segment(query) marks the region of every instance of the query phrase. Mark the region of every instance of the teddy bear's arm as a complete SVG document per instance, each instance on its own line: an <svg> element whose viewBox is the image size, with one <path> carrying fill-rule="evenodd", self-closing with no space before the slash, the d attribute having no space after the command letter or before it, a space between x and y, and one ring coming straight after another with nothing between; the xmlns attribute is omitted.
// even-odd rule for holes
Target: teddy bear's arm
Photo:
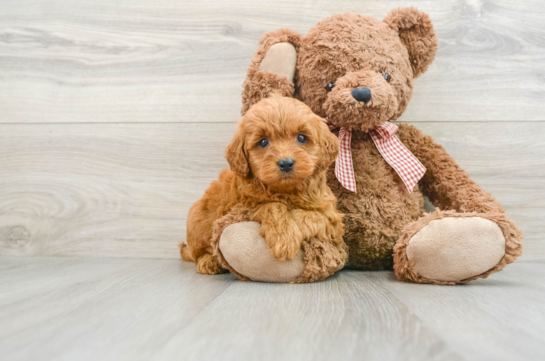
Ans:
<svg viewBox="0 0 545 361"><path fill-rule="evenodd" d="M419 283L450 284L462 284L478 278L485 278L492 273L500 271L508 264L513 262L522 252L522 232L505 214L500 204L488 192L484 190L448 155L443 147L435 143L431 137L412 126L401 125L398 133L401 140L426 167L427 171L419 183L421 191L439 208L406 226L394 249L394 269L399 279Z"/></svg>
<svg viewBox="0 0 545 361"><path fill-rule="evenodd" d="M243 84L242 101L243 106L241 112L243 116L250 107L274 91L280 92L283 96L292 97L294 94L294 80L297 57L297 51L301 42L301 35L293 30L285 29L279 29L265 33L260 40L259 45L250 63L247 73L247 77Z"/></svg>
<svg viewBox="0 0 545 361"><path fill-rule="evenodd" d="M442 146L434 142L432 138L413 126L402 123L398 133L400 139L428 170L418 184L423 194L427 196L433 204L443 210L454 210L458 212L482 212L498 211L503 212L502 205L492 197L490 193L481 188L476 182L472 180L467 172L461 168Z"/></svg>

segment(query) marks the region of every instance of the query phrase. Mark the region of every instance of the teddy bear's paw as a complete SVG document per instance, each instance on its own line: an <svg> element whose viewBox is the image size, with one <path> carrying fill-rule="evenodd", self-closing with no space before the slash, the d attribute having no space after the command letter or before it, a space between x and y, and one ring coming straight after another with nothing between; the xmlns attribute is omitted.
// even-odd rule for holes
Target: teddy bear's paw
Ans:
<svg viewBox="0 0 545 361"><path fill-rule="evenodd" d="M281 77L286 77L288 81L293 82L297 59L297 54L295 48L291 43L278 43L271 46L261 63L259 69L260 71L273 73Z"/></svg>
<svg viewBox="0 0 545 361"><path fill-rule="evenodd" d="M404 272L411 275L408 280L424 283L450 284L459 283L464 283L471 279L488 276L502 260L505 254L506 246L505 238L498 224L488 219L477 216L470 216L466 217L446 217L432 220L411 237L405 249L407 262ZM400 265L396 264L396 273L402 272Z"/></svg>
<svg viewBox="0 0 545 361"><path fill-rule="evenodd" d="M303 254L302 249L298 251L293 259L280 261L273 256L265 240L260 234L260 224L256 222L239 222L226 227L221 236L219 243L219 248L226 262L238 273L254 281L284 283L288 283L294 281L302 274L305 267L303 259Z"/></svg>

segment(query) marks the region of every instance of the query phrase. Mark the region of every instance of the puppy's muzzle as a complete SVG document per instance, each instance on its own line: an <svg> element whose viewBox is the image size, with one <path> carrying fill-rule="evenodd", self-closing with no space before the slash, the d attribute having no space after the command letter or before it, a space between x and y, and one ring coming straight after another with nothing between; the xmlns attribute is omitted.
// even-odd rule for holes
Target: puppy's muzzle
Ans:
<svg viewBox="0 0 545 361"><path fill-rule="evenodd" d="M283 158L278 161L278 165L281 171L285 172L289 172L293 170L293 169L295 162L292 158Z"/></svg>

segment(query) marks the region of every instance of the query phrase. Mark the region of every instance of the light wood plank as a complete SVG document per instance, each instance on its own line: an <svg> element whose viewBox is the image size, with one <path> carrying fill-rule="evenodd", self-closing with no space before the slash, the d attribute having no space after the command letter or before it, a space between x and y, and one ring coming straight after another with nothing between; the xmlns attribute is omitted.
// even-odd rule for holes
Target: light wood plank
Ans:
<svg viewBox="0 0 545 361"><path fill-rule="evenodd" d="M223 157L223 150L234 132L235 124L166 124L162 125L138 124L113 124L45 125L6 125L1 133L0 167L2 190L0 194L0 249L7 254L42 255L114 256L177 257L177 244L185 239L185 218L190 205L201 196L207 186L227 164Z"/></svg>
<svg viewBox="0 0 545 361"><path fill-rule="evenodd" d="M176 260L25 258L0 257L0 353L5 360L173 360L279 360L480 360L539 360L545 358L545 314L543 278L545 274L545 263L516 263L486 280L477 280L469 285L452 287L401 283L389 272L342 271L323 282L303 285L279 285L237 281L232 275L203 276L196 273L194 265Z"/></svg>
<svg viewBox="0 0 545 361"><path fill-rule="evenodd" d="M233 122L239 118L241 85L249 62L263 33L281 27L290 27L304 34L321 19L337 13L352 12L383 18L391 9L409 5L400 1L349 0L308 2L239 0L222 1L184 0L77 1L73 0L43 0L38 4L31 0L3 0L0 20L0 123L140 122ZM501 0L490 2L475 0L415 1L409 3L429 13L436 27L440 42L440 48L435 62L427 73L417 80L415 94L404 117L413 121L506 120L544 120L545 79L542 75L542 64L545 59L545 8L540 0Z"/></svg>
<svg viewBox="0 0 545 361"><path fill-rule="evenodd" d="M44 260L26 258L10 259L0 258L0 263L10 263L10 270L2 272L0 279L1 289L0 300L0 351L3 359L10 360L46 359L85 360L95 358L114 360L150 360L149 356L177 330L190 325L195 317L226 289L236 279L228 274L211 277L200 277L188 264L178 260L80 259L66 259L52 258Z"/></svg>
<svg viewBox="0 0 545 361"><path fill-rule="evenodd" d="M227 164L223 158L223 150L234 132L234 124L65 124L0 125L0 245L0 253L4 255L150 257L179 258L177 244L185 240L185 219L190 205L200 198L209 184ZM519 122L482 123L450 122L419 123L422 130L435 137L474 178L502 202L507 212L525 232L525 255L545 257L544 235L545 197L545 123Z"/></svg>
<svg viewBox="0 0 545 361"><path fill-rule="evenodd" d="M540 360L545 358L545 347L527 347L528 344L543 344L545 337L543 333L545 322L545 308L542 304L543 294L543 275L545 264L525 263L517 263L507 267L502 273L491 276L489 280L471 283L463 287L437 287L431 286L419 287L396 281L392 274L388 276L392 282L384 282L384 278L374 274L370 276L373 281L384 285L394 296L404 303L411 313L424 320L424 325L442 336L446 344L464 358L470 360L484 359L493 360ZM501 344L510 345L507 347L500 347ZM463 307L453 307L454 303Z"/></svg>

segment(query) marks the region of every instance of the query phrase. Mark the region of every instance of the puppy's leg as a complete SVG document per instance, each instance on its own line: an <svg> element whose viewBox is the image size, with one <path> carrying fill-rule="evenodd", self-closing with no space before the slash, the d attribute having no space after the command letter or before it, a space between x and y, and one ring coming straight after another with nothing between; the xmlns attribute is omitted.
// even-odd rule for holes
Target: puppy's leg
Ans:
<svg viewBox="0 0 545 361"><path fill-rule="evenodd" d="M276 258L281 261L288 259L293 259L299 250L303 239L303 235L300 230L288 209L283 203L267 203L258 208L252 216L252 218L261 224L260 234L266 241L270 249L272 255Z"/></svg>
<svg viewBox="0 0 545 361"><path fill-rule="evenodd" d="M211 275L218 274L226 272L226 270L220 266L217 257L211 254L207 253L197 259L196 263L197 265L197 269L199 273L207 275Z"/></svg>
<svg viewBox="0 0 545 361"><path fill-rule="evenodd" d="M182 258L186 261L193 261L196 263L198 272L202 274L212 275L226 272L226 270L220 266L217 257L212 255L212 248L210 244L212 236L211 223L209 220L208 215L201 199L194 204L190 209L187 222L187 245L181 244L181 252Z"/></svg>

